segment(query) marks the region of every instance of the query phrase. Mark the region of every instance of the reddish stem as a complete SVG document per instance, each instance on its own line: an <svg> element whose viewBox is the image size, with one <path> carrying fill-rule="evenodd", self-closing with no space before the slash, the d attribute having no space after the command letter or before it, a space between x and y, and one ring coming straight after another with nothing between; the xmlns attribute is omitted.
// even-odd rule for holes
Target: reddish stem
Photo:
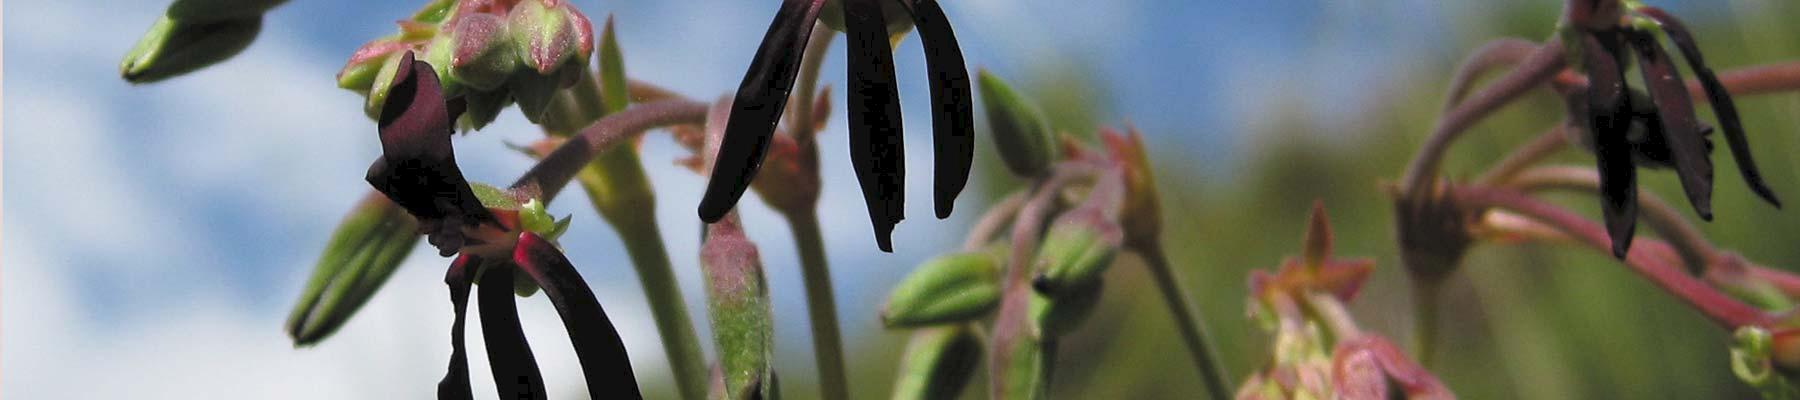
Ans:
<svg viewBox="0 0 1800 400"><path fill-rule="evenodd" d="M1625 260L1626 266L1693 306L1709 318L1726 327L1731 328L1768 322L1772 318L1755 307L1740 302L1700 280L1687 274L1667 257L1669 249L1650 246L1633 246ZM1481 208L1504 208L1544 222L1565 232L1571 237L1598 251L1610 252L1610 241L1603 227L1573 212L1511 190L1474 186L1453 188L1452 194L1458 203L1468 207Z"/></svg>

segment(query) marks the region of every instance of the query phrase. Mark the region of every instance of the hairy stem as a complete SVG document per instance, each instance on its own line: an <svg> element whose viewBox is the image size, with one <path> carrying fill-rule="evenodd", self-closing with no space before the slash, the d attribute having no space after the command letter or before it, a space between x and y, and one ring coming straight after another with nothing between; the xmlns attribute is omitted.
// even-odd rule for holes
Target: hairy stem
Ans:
<svg viewBox="0 0 1800 400"><path fill-rule="evenodd" d="M703 123L708 109L708 104L682 99L672 99L645 103L600 119L553 150L511 185L512 189L536 185L545 201L553 198L589 162L602 151L639 135L647 130L670 125Z"/></svg>
<svg viewBox="0 0 1800 400"><path fill-rule="evenodd" d="M1640 187L1637 196L1640 213L1657 233L1671 243L1688 267L1689 272L1701 272L1717 255L1717 250L1694 225L1681 216L1680 212L1651 192ZM1521 174L1510 185L1526 192L1544 189L1558 189L1573 190L1597 195L1599 190L1599 175L1591 169L1578 167L1544 167L1528 170Z"/></svg>
<svg viewBox="0 0 1800 400"><path fill-rule="evenodd" d="M847 379L844 370L844 359L833 290L819 222L816 211L808 209L783 213L792 230L801 260L801 267L808 305L808 313L812 330L815 358L820 375L821 397L827 399L847 399L849 393Z"/></svg>

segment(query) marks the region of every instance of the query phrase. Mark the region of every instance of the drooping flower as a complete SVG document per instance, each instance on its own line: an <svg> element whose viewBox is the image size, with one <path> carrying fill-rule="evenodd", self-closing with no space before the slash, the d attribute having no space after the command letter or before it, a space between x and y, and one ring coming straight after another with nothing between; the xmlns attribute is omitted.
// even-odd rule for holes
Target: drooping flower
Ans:
<svg viewBox="0 0 1800 400"><path fill-rule="evenodd" d="M903 218L904 166L900 109L894 76L889 21L883 9L896 3L910 14L924 44L932 86L935 149L934 204L939 219L949 216L955 198L966 184L973 153L973 111L970 79L950 25L935 0L838 0L841 4L849 54L847 99L849 112L851 156L866 202L878 245L884 251L891 251L891 230ZM703 221L714 222L735 206L755 176L768 150L795 79L810 34L828 0L785 0L764 38L738 90L726 128L727 132L698 212Z"/></svg>
<svg viewBox="0 0 1800 400"><path fill-rule="evenodd" d="M1760 177L1731 97L1707 65L1687 29L1676 19L1657 8L1629 3L1623 9L1595 9L1573 14L1576 20L1567 45L1579 57L1578 64L1587 74L1588 86L1582 96L1572 98L1570 107L1582 124L1596 158L1601 177L1602 208L1615 257L1623 257L1630 245L1636 222L1636 166L1671 167L1679 177L1687 198L1701 218L1710 221L1713 166L1708 156L1713 145L1706 138L1712 129L1699 121L1680 72L1660 42L1659 34L1665 35L1678 48L1698 78L1714 110L1743 178L1757 195L1779 208L1780 201ZM1635 55L1648 95L1641 94L1626 84L1626 69Z"/></svg>
<svg viewBox="0 0 1800 400"><path fill-rule="evenodd" d="M566 228L567 221L553 222L531 188L504 190L469 184L456 164L451 141L453 122L462 111L462 98L446 99L434 67L406 52L401 57L380 113L380 137L384 153L371 167L367 178L371 185L420 221L420 228L444 256L458 255L445 276L456 315L452 327L453 350L449 370L439 385L440 399L471 399L463 335L464 317L472 285L479 282L483 288L479 302L491 369L501 398L546 398L543 380L518 321L514 294L542 290L559 313L572 341L592 398L641 398L622 340L584 280L552 240Z"/></svg>

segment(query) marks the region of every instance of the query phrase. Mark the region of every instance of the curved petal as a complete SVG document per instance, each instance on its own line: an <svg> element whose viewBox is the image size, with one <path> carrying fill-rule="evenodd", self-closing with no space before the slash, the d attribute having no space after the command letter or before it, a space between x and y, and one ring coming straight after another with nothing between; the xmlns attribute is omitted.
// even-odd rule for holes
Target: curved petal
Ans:
<svg viewBox="0 0 1800 400"><path fill-rule="evenodd" d="M465 242L461 236L461 227L495 222L494 217L477 199L456 163L451 140L453 123L462 110L461 104L446 101L433 67L427 63L415 60L410 51L403 56L379 119L379 135L384 154L370 166L365 180L419 220L443 256L453 254Z"/></svg>
<svg viewBox="0 0 1800 400"><path fill-rule="evenodd" d="M824 0L785 0L764 37L736 94L726 128L725 138L715 158L715 163L698 211L702 220L708 223L716 222L735 206L755 176L767 152L769 143L794 83L807 41Z"/></svg>
<svg viewBox="0 0 1800 400"><path fill-rule="evenodd" d="M559 313L574 347L588 386L590 397L595 399L642 398L622 339L594 295L574 267L554 245L535 234L527 232L520 235L513 257L513 262L541 287L543 292Z"/></svg>
<svg viewBox="0 0 1800 400"><path fill-rule="evenodd" d="M470 383L464 337L464 330L467 304L475 268L481 263L473 256L463 255L454 260L448 269L445 280L448 287L455 314L451 331L453 350L446 375L440 382L438 388L438 396L440 400L465 400L473 398Z"/></svg>
<svg viewBox="0 0 1800 400"><path fill-rule="evenodd" d="M1660 24L1669 39L1681 52L1705 91L1743 178L1753 191L1766 201L1778 208L1782 203L1762 178L1754 160L1745 132L1730 94L1705 62L1696 42L1687 29L1679 20L1655 7L1641 7L1637 12L1650 18Z"/></svg>
<svg viewBox="0 0 1800 400"><path fill-rule="evenodd" d="M1634 234L1637 211L1635 173L1632 148L1629 139L1631 107L1623 75L1623 65L1618 58L1622 53L1620 40L1615 33L1594 34L1583 34L1583 64L1589 78L1586 127L1594 139L1597 168L1601 176L1601 192L1603 215L1612 244L1612 253L1622 259L1629 247Z"/></svg>
<svg viewBox="0 0 1800 400"><path fill-rule="evenodd" d="M849 51L847 95L850 132L850 155L866 203L878 246L882 251L892 252L891 233L896 223L903 219L904 187L904 160L902 140L901 113L894 74L892 51L879 0L843 0Z"/></svg>
<svg viewBox="0 0 1800 400"><path fill-rule="evenodd" d="M956 198L966 185L972 165L974 147L973 106L970 76L950 23L935 0L916 0L911 3L910 11L920 36L930 77L934 132L934 208L938 219L946 218L951 214Z"/></svg>
<svg viewBox="0 0 1800 400"><path fill-rule="evenodd" d="M481 323L491 370L495 381L499 399L546 399L544 382L520 323L514 297L514 274L512 268L489 268L480 278L479 306L481 314Z"/></svg>
<svg viewBox="0 0 1800 400"><path fill-rule="evenodd" d="M1641 31L1624 31L1624 35L1640 61L1640 72L1650 94L1674 167L1690 202L1702 219L1712 220L1711 202L1713 167L1707 155L1707 148L1685 84L1678 70L1661 47L1654 34Z"/></svg>

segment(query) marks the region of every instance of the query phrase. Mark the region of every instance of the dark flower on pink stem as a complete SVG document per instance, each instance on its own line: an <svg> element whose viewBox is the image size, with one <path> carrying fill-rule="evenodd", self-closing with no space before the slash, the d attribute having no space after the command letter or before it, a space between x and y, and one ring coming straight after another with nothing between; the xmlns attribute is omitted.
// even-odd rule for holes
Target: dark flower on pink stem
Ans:
<svg viewBox="0 0 1800 400"><path fill-rule="evenodd" d="M541 289L556 308L573 343L592 398L641 398L622 340L584 280L551 240L561 228L546 228L550 223L526 190L501 193L485 204L457 167L451 142L453 120L462 112L461 99L446 99L434 69L426 62L414 60L410 51L403 58L381 110L379 123L383 154L371 167L367 179L377 189L419 220L421 228L444 256L461 253L450 266L446 275L455 314L452 330L453 351L448 372L439 385L440 399L472 399L463 333L465 314L473 284L479 281L483 289L479 297L486 347L500 398L546 399L542 377L520 326L514 297L517 286L526 293ZM527 285L515 285L517 279L528 281Z"/></svg>
<svg viewBox="0 0 1800 400"><path fill-rule="evenodd" d="M909 13L923 40L932 87L935 150L934 205L939 219L949 216L955 198L966 184L973 157L973 107L969 76L951 27L935 0L832 0L841 2L849 55L847 96L849 115L851 157L867 206L878 244L883 251L891 251L891 230L903 218L904 166L900 109L894 75L888 18L884 13L884 2L896 2ZM699 210L702 221L715 222L735 206L755 176L768 150L795 79L811 30L828 0L784 0L738 90L726 128L726 134Z"/></svg>
<svg viewBox="0 0 1800 400"><path fill-rule="evenodd" d="M1632 5L1623 10L1598 9L1572 14L1580 28L1574 28L1570 51L1580 55L1580 66L1587 73L1589 83L1585 96L1577 96L1571 105L1591 140L1600 173L1603 213L1615 256L1623 258L1630 245L1636 221L1636 166L1671 167L1680 179L1687 198L1701 218L1710 221L1713 166L1708 156L1713 144L1705 137L1713 130L1698 120L1684 80L1657 36L1662 32L1679 49L1701 84L1717 116L1742 177L1756 194L1778 208L1781 202L1760 177L1731 97L1705 62L1690 34L1679 20L1654 7ZM1638 95L1627 83L1625 73L1635 54L1648 96ZM1611 23L1611 17L1620 15L1625 23Z"/></svg>

